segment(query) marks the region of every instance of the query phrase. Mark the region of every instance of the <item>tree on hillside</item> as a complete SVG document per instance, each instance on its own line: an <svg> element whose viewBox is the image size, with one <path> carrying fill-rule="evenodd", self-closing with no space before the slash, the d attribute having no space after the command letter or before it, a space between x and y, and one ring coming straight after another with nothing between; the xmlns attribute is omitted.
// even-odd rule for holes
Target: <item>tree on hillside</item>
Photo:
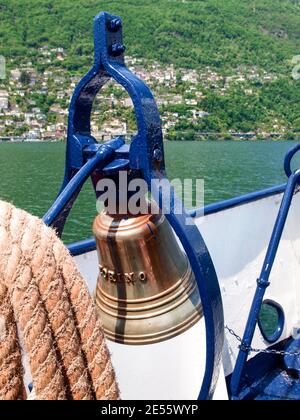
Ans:
<svg viewBox="0 0 300 420"><path fill-rule="evenodd" d="M27 72L23 71L22 72L20 77L20 81L23 85L27 85L29 84L31 79L30 80L30 76Z"/></svg>

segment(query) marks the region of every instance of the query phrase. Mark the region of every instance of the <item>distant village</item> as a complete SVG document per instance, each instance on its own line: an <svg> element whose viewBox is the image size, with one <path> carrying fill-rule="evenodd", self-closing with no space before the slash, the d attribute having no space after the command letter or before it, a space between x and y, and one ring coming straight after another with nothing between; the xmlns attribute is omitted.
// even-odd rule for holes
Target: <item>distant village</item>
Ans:
<svg viewBox="0 0 300 420"><path fill-rule="evenodd" d="M0 140L62 140L66 138L68 108L73 91L82 76L72 75L62 66L52 65L53 61L62 63L67 57L63 48L51 49L46 46L39 48L39 56L38 63L44 65L45 71L37 71L36 63L30 62L10 65L4 80L0 80ZM126 59L128 67L142 78L153 90L162 116L164 134L168 139L168 133L173 130L179 120L184 120L188 123L196 123L199 119L206 118L210 115L201 106L204 96L203 89L213 89L223 96L231 85L259 79L266 82L276 79L276 75L258 72L255 68L246 71L240 68L235 75L226 77L219 75L208 67L200 72L194 70L176 69L171 65L167 66L130 57ZM130 135L135 132L135 122L131 100L122 89L111 82L99 93L93 114L92 125L92 135L99 140L105 140L116 135ZM230 133L237 137L253 137L256 133ZM245 94L252 95L251 89L245 89ZM185 112L178 112L178 108L183 107Z"/></svg>

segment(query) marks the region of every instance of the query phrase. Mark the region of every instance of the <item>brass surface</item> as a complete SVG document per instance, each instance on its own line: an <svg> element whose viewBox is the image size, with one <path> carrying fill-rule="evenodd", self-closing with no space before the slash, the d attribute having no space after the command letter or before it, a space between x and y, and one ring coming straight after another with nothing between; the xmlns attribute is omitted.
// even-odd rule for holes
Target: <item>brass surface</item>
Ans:
<svg viewBox="0 0 300 420"><path fill-rule="evenodd" d="M93 229L97 244L99 260L99 275L96 291L96 302L100 311L101 319L106 336L113 341L126 344L148 344L162 341L180 334L195 324L202 315L202 307L197 286L186 256L180 248L169 224L163 215L121 216L112 216L104 211L95 218Z"/></svg>

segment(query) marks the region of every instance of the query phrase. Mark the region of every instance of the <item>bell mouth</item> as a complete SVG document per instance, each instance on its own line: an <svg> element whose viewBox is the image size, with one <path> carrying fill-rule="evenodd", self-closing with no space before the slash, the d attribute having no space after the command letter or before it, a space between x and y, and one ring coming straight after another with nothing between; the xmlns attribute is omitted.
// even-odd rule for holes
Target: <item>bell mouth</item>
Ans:
<svg viewBox="0 0 300 420"><path fill-rule="evenodd" d="M203 315L202 306L200 302L197 285L193 277L190 269L188 269L184 279L178 281L177 284L165 292L149 298L134 300L123 300L113 299L98 287L96 293L96 301L99 309L104 331L108 339L119 343L141 345L151 344L169 339L183 333L197 323Z"/></svg>
<svg viewBox="0 0 300 420"><path fill-rule="evenodd" d="M163 330L162 331L161 327L159 331L146 334L130 334L118 333L117 329L113 332L110 330L104 328L104 333L107 339L111 341L115 342L119 344L130 345L148 345L155 344L169 340L184 333L194 326L203 317L202 308L199 307L199 312L198 316L192 315L184 320L181 324L177 324L176 326L172 326Z"/></svg>
<svg viewBox="0 0 300 420"><path fill-rule="evenodd" d="M175 236L169 224L162 214L121 217L113 216L104 211L94 221L94 232L96 239L100 264L99 268L100 272L95 296L104 331L108 339L119 343L133 345L145 345L164 341L183 333L197 323L203 315L201 303L197 285L192 271L186 256L179 246Z"/></svg>

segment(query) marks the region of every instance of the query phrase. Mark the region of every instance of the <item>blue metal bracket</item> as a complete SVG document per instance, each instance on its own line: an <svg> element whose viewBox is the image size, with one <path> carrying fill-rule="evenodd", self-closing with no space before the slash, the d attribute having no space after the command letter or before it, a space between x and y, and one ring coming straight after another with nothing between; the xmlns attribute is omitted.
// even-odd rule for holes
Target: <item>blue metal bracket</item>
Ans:
<svg viewBox="0 0 300 420"><path fill-rule="evenodd" d="M74 170L70 179L64 186L54 203L43 218L44 223L56 229L58 234L61 235L63 231L66 220L73 205L82 187L86 181L96 170L99 171L107 165L116 154L116 152L125 144L121 138L110 141L103 145L96 145L89 146L84 149L84 155L89 156L81 168L77 171Z"/></svg>
<svg viewBox="0 0 300 420"><path fill-rule="evenodd" d="M274 227L260 276L257 282L256 292L253 300L246 326L242 342L235 367L231 379L231 389L233 398L237 398L242 384L243 374L258 321L260 311L266 291L270 284L270 277L278 250L289 212L295 191L300 182L300 169L292 173L291 166L292 157L300 150L300 145L296 145L286 156L284 165L286 173L289 177L280 208Z"/></svg>
<svg viewBox="0 0 300 420"><path fill-rule="evenodd" d="M44 218L45 223L56 228L59 234L61 234L69 212L84 182L91 176L95 187L97 177L102 170L118 172L124 167L124 161L128 160L129 170L136 173L146 180L150 191L153 180L166 179L162 130L160 117L154 97L146 84L125 67L122 28L122 19L107 13L101 13L94 19L95 58L93 67L82 80L76 88L70 105L68 130L65 178L59 196ZM206 324L206 369L199 399L211 399L219 376L224 339L224 322L222 300L217 276L213 263L201 234L186 210L179 217L174 211L174 206L179 199L173 194L173 205L170 213L166 216L183 245L192 266L200 292ZM90 123L93 103L98 92L111 77L126 89L133 102L137 124L137 132L132 141L129 149L124 150L123 139L116 139L104 145L99 145L91 135ZM163 210L167 205L159 191L152 190L155 199Z"/></svg>

